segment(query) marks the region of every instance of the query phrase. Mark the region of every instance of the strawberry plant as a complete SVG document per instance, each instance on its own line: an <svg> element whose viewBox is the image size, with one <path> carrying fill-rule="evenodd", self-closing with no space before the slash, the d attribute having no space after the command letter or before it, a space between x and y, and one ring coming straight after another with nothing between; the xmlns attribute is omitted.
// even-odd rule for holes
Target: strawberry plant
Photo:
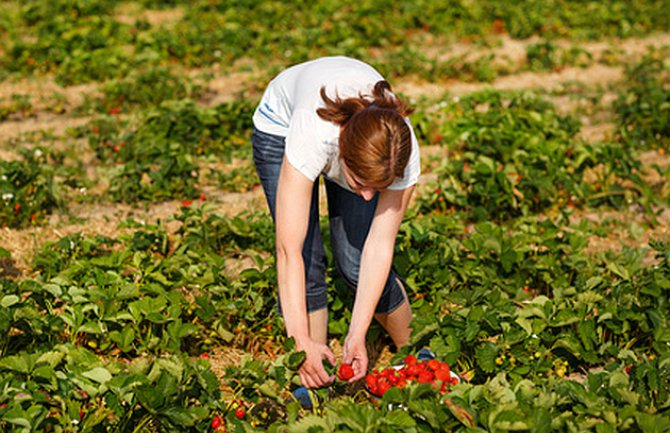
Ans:
<svg viewBox="0 0 670 433"><path fill-rule="evenodd" d="M16 94L12 94L8 99L4 98L0 98L0 121L4 121L13 115L19 115L23 117L29 116L34 111L28 95Z"/></svg>
<svg viewBox="0 0 670 433"><path fill-rule="evenodd" d="M212 180L214 184L224 190L234 192L244 192L249 191L258 186L260 186L258 177L254 165L247 162L245 165L225 170L214 169L210 170L207 176Z"/></svg>
<svg viewBox="0 0 670 433"><path fill-rule="evenodd" d="M37 36L36 41L15 40L2 59L2 64L11 72L55 72L58 81L64 84L74 84L86 81L104 79L122 75L127 67L128 57L118 45L129 42L130 38L126 28L116 21L101 15L91 15L79 20L72 20L72 15L58 14L36 24L35 29Z"/></svg>
<svg viewBox="0 0 670 433"><path fill-rule="evenodd" d="M529 69L535 71L542 71L544 70L553 71L561 69L567 66L575 66L586 67L590 65L593 60L590 53L577 47L565 48L558 47L556 44L550 41L543 41L533 44L529 44L526 48L526 62Z"/></svg>
<svg viewBox="0 0 670 433"><path fill-rule="evenodd" d="M86 111L93 109L107 113L111 113L117 110L125 112L134 107L143 107L159 105L164 101L191 98L197 98L200 91L200 85L190 81L187 77L174 73L171 69L164 66L158 66L145 69L136 70L124 78L109 82L101 88L102 96L99 98L91 98L79 110Z"/></svg>
<svg viewBox="0 0 670 433"><path fill-rule="evenodd" d="M46 218L60 203L58 191L53 179L54 170L47 161L47 149L38 148L22 151L22 160L12 161L0 161L0 226L21 227L42 223Z"/></svg>
<svg viewBox="0 0 670 433"><path fill-rule="evenodd" d="M199 171L198 158L204 155L218 155L224 158L251 152L247 145L249 138L252 106L247 102L234 102L222 104L212 109L200 108L191 100L165 101L159 107L145 111L137 123L130 125L113 117L101 117L92 121L87 127L82 127L72 132L76 136L88 136L90 144L102 162L110 159L118 164L108 170L110 181L110 194L114 200L131 202L139 200L162 200L172 198L191 198L198 195L196 188Z"/></svg>
<svg viewBox="0 0 670 433"><path fill-rule="evenodd" d="M477 220L492 219L497 220L538 212L558 202L576 201L585 195L585 187L581 182L581 174L593 161L582 144L572 140L580 127L576 119L558 115L551 104L531 94L514 95L508 100L499 93L485 92L468 97L453 106L446 106L447 114L442 132L442 142L454 150L455 156L448 159L437 169L438 179L434 186L434 193L421 199L422 209L428 212L432 209L443 210L450 206L466 210Z"/></svg>
<svg viewBox="0 0 670 433"><path fill-rule="evenodd" d="M619 132L623 140L639 147L646 148L664 148L670 136L670 86L670 72L665 64L660 51L651 51L638 63L628 67L626 72L627 89L621 92L614 106L618 116Z"/></svg>

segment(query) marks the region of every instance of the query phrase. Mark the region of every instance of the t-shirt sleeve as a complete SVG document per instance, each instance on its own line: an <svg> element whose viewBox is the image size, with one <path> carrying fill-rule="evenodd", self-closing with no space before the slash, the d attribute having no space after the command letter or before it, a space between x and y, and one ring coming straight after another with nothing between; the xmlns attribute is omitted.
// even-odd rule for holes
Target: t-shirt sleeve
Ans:
<svg viewBox="0 0 670 433"><path fill-rule="evenodd" d="M310 180L313 181L320 175L327 163L328 157L316 133L318 127L316 115L305 109L297 109L293 113L287 135L285 152L288 162Z"/></svg>
<svg viewBox="0 0 670 433"><path fill-rule="evenodd" d="M412 147L410 157L406 167L405 168L403 178L395 180L387 189L394 190L400 190L405 189L417 183L421 172L419 144L414 131L408 119L406 120L410 128Z"/></svg>

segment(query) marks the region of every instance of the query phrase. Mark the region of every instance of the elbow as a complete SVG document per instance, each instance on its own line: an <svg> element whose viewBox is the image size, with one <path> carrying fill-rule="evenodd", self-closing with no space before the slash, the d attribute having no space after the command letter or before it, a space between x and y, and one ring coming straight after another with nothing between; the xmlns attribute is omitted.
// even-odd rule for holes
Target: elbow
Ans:
<svg viewBox="0 0 670 433"><path fill-rule="evenodd" d="M291 258L300 257L302 256L301 248L295 245L290 244L282 241L281 239L277 239L276 246L276 253L277 261L283 263L288 262Z"/></svg>

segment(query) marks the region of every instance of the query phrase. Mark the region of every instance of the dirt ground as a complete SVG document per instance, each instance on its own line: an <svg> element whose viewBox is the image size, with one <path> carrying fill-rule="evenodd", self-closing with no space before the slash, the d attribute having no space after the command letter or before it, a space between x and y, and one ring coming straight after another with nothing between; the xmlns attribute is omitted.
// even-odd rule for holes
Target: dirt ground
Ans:
<svg viewBox="0 0 670 433"><path fill-rule="evenodd" d="M177 200L137 207L112 203L69 203L70 215L55 213L47 225L18 230L0 227L0 245L12 253L13 263L3 262L4 271L13 275L26 274L36 248L45 242L76 232L114 236L119 233L118 224L128 218L149 221L165 218L175 213L181 204ZM96 91L98 84L62 87L48 77L35 77L0 82L0 98L7 98L14 94L29 95L33 106L31 113L0 122L0 159L12 159L16 157L15 140L23 134L45 130L61 138L68 129L86 124L91 118L74 116L72 112L89 95ZM487 88L502 90L519 89L539 89L545 91L559 89L567 83L580 83L587 86L603 86L614 85L623 79L623 66L612 66L595 63L587 68L570 67L554 72L523 72L499 78L488 84L463 82L452 80L444 82L428 82L409 77L394 84L394 90L412 98L461 95ZM635 207L622 212L580 212L574 215L573 220L585 219L597 223L617 221L616 227L609 238L593 238L589 246L592 251L619 250L625 245L644 247L652 236L667 235L670 222L670 208L658 209L657 221L652 223ZM253 94L258 91L257 74L253 70L226 74L214 67L207 71L215 76L207 84L201 104L211 106L233 99L240 94ZM626 56L632 58L641 56L649 45L659 46L670 45L670 33L660 33L643 38L579 44L597 59L605 51L614 47ZM218 205L221 213L233 215L248 209L257 210L266 208L260 189L245 193L228 193L206 186L207 201ZM587 116L580 137L586 140L603 140L613 132L614 124L606 118L591 119ZM496 56L505 56L513 62L523 61L526 45L535 41L517 41L502 37L500 46L495 49ZM242 353L222 348L211 353L214 369L221 374L225 366L238 361ZM155 24L168 24L178 19L184 12L180 10L142 12L141 18ZM670 165L670 159L667 154L652 153L643 155L642 162L655 182L669 182L650 169L653 164ZM478 50L469 45L457 44L447 51L438 46L426 47L427 52L439 53L445 57L470 52L476 55ZM575 102L567 98L555 97L559 110L570 112L575 110ZM390 358L388 348L378 348L378 361L380 365ZM131 10L118 18L125 22L133 22L139 16ZM52 100L47 95L60 94L59 101L62 107L54 113ZM426 146L426 153L439 154L440 148ZM634 223L642 228L642 232L629 229ZM612 95L605 96L605 105L611 103Z"/></svg>

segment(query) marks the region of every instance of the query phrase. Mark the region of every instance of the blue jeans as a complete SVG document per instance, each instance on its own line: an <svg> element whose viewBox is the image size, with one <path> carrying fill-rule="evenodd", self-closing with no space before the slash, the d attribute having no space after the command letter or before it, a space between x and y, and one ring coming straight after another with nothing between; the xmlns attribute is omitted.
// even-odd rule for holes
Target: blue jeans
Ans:
<svg viewBox="0 0 670 433"><path fill-rule="evenodd" d="M371 225L377 204L378 194L369 202L324 177L327 196L331 242L336 267L351 290L356 290L360 266L361 252ZM319 202L318 178L313 188L308 228L303 248L303 255L305 271L307 311L313 312L327 307L327 291L325 279L326 259L319 224L318 206ZM275 220L276 194L280 171L284 155L285 138L260 131L254 128L252 137L253 149L253 159L273 220ZM382 294L376 308L376 313L390 313L405 301L404 283L392 268L389 274Z"/></svg>

